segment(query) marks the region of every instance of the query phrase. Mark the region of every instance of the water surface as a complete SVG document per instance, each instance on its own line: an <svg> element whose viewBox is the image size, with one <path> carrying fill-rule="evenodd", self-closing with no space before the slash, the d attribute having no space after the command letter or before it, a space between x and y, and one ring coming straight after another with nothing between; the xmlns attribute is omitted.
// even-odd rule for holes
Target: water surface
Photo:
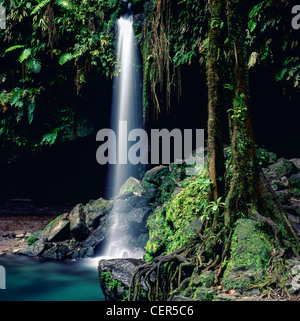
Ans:
<svg viewBox="0 0 300 321"><path fill-rule="evenodd" d="M55 260L37 260L30 257L15 255L0 256L0 264L6 269L6 290L0 290L0 301L104 301L105 299L100 287L97 269L97 264L88 264L84 259L76 262L63 262Z"/></svg>

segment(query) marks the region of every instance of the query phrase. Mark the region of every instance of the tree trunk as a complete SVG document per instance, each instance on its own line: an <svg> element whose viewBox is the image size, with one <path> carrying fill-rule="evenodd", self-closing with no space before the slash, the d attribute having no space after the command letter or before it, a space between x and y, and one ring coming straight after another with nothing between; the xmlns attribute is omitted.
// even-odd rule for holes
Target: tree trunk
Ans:
<svg viewBox="0 0 300 321"><path fill-rule="evenodd" d="M209 24L209 43L207 59L207 75L208 97L208 169L208 175L212 183L211 190L211 200L216 202L219 196L224 194L224 180L219 180L223 178L225 171L225 160L223 151L221 123L221 109L223 85L222 80L223 53L222 46L224 39L222 29L224 25L224 21L222 21L222 15L224 12L223 2L216 0L210 0L210 8L211 16Z"/></svg>
<svg viewBox="0 0 300 321"><path fill-rule="evenodd" d="M226 205L224 216L226 226L230 227L240 216L251 217L258 212L262 214L273 226L278 226L281 232L282 239L289 240L294 250L299 251L299 241L292 227L287 218L284 210L260 169L257 160L252 125L250 106L248 77L247 58L247 54L245 48L246 23L247 19L245 7L246 3L244 0L228 0L227 4L228 16L228 33L233 53L232 66L233 106L230 111L232 124L231 146L232 144L231 178L229 191L225 201Z"/></svg>

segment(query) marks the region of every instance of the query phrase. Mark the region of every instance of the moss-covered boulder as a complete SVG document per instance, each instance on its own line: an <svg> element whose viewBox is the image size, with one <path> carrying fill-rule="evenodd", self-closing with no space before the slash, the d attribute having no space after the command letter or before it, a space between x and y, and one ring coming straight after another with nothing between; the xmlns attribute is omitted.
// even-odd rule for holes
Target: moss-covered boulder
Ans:
<svg viewBox="0 0 300 321"><path fill-rule="evenodd" d="M130 192L139 192L143 191L143 187L141 183L142 182L133 177L129 177L126 181L121 187L119 192L119 196L120 195Z"/></svg>
<svg viewBox="0 0 300 321"><path fill-rule="evenodd" d="M151 261L155 257L162 254L169 254L190 242L193 238L197 237L197 231L201 225L204 217L208 213L204 212L208 205L207 198L210 181L206 178L206 174L204 171L202 174L192 178L185 182L184 187L178 194L174 194L161 207L157 207L152 216L148 218L149 240L145 248L146 250L145 261Z"/></svg>
<svg viewBox="0 0 300 321"><path fill-rule="evenodd" d="M144 176L142 180L142 183L144 187L147 187L149 183L151 184L159 185L161 182L160 178L164 173L168 173L169 171L167 166L159 165L161 166L157 166L147 171Z"/></svg>
<svg viewBox="0 0 300 321"><path fill-rule="evenodd" d="M222 284L225 290L233 289L246 290L249 286L263 282L264 276L265 276L271 254L273 248L272 243L267 234L262 231L259 227L260 223L250 219L239 219L236 224L236 227L233 234L230 259L226 270L223 277Z"/></svg>
<svg viewBox="0 0 300 321"><path fill-rule="evenodd" d="M288 177L292 175L293 174L295 174L299 171L293 162L283 158L282 158L277 162L269 166L269 171L275 173L279 177L285 176ZM268 176L268 173L266 173L266 176Z"/></svg>

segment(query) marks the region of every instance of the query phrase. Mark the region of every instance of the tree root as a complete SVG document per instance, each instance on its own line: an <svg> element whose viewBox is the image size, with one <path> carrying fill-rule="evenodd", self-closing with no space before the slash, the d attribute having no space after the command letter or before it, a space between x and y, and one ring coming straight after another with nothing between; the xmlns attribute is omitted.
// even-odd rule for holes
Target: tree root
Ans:
<svg viewBox="0 0 300 321"><path fill-rule="evenodd" d="M152 301L155 300L166 300L169 293L170 293L180 286L183 280L191 275L195 265L188 260L185 256L178 254L175 252L168 255L156 257L153 261L140 266L136 270L132 277L128 296L128 300L138 300L142 298L142 285L147 288L147 292L148 300Z"/></svg>

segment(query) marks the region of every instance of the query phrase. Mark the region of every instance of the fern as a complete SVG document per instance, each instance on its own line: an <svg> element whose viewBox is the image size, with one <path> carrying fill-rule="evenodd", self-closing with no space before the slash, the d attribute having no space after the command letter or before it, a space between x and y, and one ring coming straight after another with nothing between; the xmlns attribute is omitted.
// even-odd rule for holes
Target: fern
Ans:
<svg viewBox="0 0 300 321"><path fill-rule="evenodd" d="M36 13L38 12L46 6L52 1L50 0L44 0L37 4L36 7L32 10L31 15L37 14ZM56 0L55 3L57 5L62 8L67 9L67 10L72 8L72 3L66 0Z"/></svg>
<svg viewBox="0 0 300 321"><path fill-rule="evenodd" d="M19 57L19 62L21 63L25 60L26 60L30 57L31 53L31 49L27 48L23 50Z"/></svg>
<svg viewBox="0 0 300 321"><path fill-rule="evenodd" d="M57 138L59 130L61 129L59 128L55 128L52 132L44 135L42 141L41 140L41 145L49 145L49 146L53 145Z"/></svg>
<svg viewBox="0 0 300 321"><path fill-rule="evenodd" d="M36 7L32 10L31 15L34 15L35 14L43 8L48 4L50 3L50 0L45 0L41 1L38 5L37 3Z"/></svg>
<svg viewBox="0 0 300 321"><path fill-rule="evenodd" d="M70 1L64 0L56 0L56 2L55 3L62 8L66 9L68 10L72 8L72 5Z"/></svg>
<svg viewBox="0 0 300 321"><path fill-rule="evenodd" d="M65 53L67 54L64 54L60 57L59 62L60 65L62 65L81 55L81 53L77 53L73 54L69 53Z"/></svg>

